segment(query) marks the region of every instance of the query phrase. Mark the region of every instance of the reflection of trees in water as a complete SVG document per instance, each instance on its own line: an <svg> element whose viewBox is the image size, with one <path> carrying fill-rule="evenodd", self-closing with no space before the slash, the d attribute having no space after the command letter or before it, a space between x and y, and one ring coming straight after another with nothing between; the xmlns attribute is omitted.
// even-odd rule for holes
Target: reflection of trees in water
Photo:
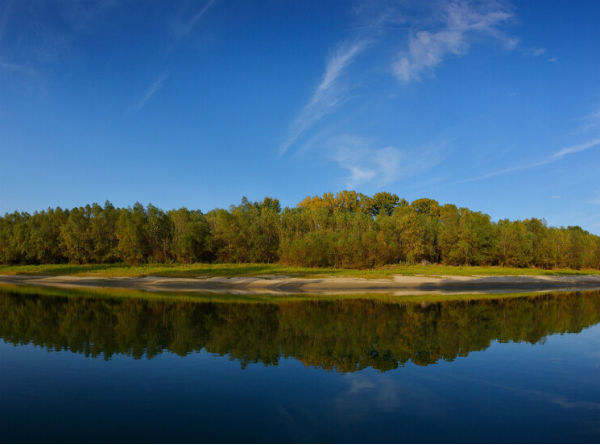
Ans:
<svg viewBox="0 0 600 445"><path fill-rule="evenodd" d="M15 293L0 293L0 337L13 344L33 344L53 349L64 349L94 357L102 356L107 359L114 354L125 354L135 358L152 357L166 350L182 355L203 349L239 360L244 365L257 362L275 366L280 357L292 357L306 364L341 371L352 371L370 366L383 371L393 369L409 360L422 366L466 355L470 352L488 348L492 340L537 343L547 335L556 333L577 332L600 321L600 292L575 292L526 298L443 302L424 305L366 300L298 301L275 304L171 302L138 299L78 298L32 296Z"/></svg>

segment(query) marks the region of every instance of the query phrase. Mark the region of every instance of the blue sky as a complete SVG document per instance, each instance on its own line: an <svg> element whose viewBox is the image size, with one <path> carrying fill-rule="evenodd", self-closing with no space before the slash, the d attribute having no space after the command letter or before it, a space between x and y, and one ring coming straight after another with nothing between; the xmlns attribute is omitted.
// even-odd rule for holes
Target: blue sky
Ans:
<svg viewBox="0 0 600 445"><path fill-rule="evenodd" d="M244 194L254 201L271 195L292 206L306 196L350 188L368 194L386 189L410 200L427 197L487 212L494 218L545 217L550 225L578 225L600 234L600 25L600 3L593 1L470 2L466 1L223 1L58 1L0 0L0 212L74 206L109 200L118 205L150 202L165 209L183 206L205 210L237 203Z"/></svg>

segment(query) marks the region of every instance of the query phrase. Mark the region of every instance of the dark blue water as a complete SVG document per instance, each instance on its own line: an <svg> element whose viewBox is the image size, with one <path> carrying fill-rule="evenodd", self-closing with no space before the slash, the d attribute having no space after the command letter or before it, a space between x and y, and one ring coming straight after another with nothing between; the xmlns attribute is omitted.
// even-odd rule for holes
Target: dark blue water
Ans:
<svg viewBox="0 0 600 445"><path fill-rule="evenodd" d="M12 291L0 292L0 427L2 442L599 442L600 438L600 292L560 294L506 300L411 303L378 302L365 300L295 301L273 304L168 302L153 300L46 296Z"/></svg>

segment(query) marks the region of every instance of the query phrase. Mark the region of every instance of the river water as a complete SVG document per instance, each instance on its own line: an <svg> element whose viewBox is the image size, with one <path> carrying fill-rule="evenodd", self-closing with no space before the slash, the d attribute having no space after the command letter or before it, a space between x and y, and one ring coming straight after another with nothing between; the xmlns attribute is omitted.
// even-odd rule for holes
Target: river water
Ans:
<svg viewBox="0 0 600 445"><path fill-rule="evenodd" d="M469 297L361 298L291 298L254 301L224 296L217 300L149 296L40 290L0 287L0 426L3 442L596 442L600 441L600 292L576 292L479 299Z"/></svg>

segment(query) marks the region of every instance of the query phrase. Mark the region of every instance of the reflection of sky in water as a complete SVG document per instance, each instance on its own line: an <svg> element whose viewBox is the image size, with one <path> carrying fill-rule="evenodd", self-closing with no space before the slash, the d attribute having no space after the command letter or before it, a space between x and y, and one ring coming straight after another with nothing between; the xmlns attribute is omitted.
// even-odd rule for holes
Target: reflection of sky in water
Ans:
<svg viewBox="0 0 600 445"><path fill-rule="evenodd" d="M408 361L404 366L384 372L368 367L359 371L342 373L303 363L305 357L280 358L277 365L266 366L260 362L241 367L239 361L224 353L195 352L182 356L166 351L149 359L133 360L129 355L115 354L108 360L90 358L67 351L48 351L43 347L0 342L0 424L6 441L139 441L250 442L254 441L391 442L516 442L598 442L600 437L600 325L596 324L576 334L549 334L537 344L491 341L490 346L453 359L423 366Z"/></svg>
<svg viewBox="0 0 600 445"><path fill-rule="evenodd" d="M399 379L394 373L382 374L372 374L368 372L357 374L347 374L345 377L349 385L348 389L342 392L334 399L333 404L336 410L349 418L359 418L368 413L389 413L404 408L417 409L422 408L433 409L440 406L440 397L425 385Z"/></svg>
<svg viewBox="0 0 600 445"><path fill-rule="evenodd" d="M579 334L553 335L538 345L493 343L485 352L473 352L467 357L424 367L409 364L402 368L385 373L369 370L342 376L345 384L331 401L331 406L338 417L349 423L360 422L371 417L388 418L400 427L423 427L422 436L407 433L406 440L433 440L544 441L563 440L580 441L600 439L600 379L597 371L600 366L600 326L596 325ZM497 436L486 435L486 430L494 432Z"/></svg>
<svg viewBox="0 0 600 445"><path fill-rule="evenodd" d="M383 373L370 368L352 373L338 373L305 366L293 359L282 359L278 367L251 364L243 371L235 361L204 352L182 357L167 353L148 360L133 360L124 356L116 356L109 361L88 358L68 352L47 352L38 347L0 344L3 427L22 434L21 428L37 427L51 435L33 437L63 437L64 419L68 417L70 433L80 432L84 437L94 430L92 418L99 419L111 428L98 433L102 439L135 437L140 439L199 440L245 440L322 441L452 441L456 440L543 441L561 440L584 441L600 436L600 391L597 348L600 329L597 325L579 334L549 336L543 345L493 343L490 348L453 361L424 366L411 364ZM195 425L203 431L201 437L179 423ZM130 422L145 424L143 429L131 428Z"/></svg>

